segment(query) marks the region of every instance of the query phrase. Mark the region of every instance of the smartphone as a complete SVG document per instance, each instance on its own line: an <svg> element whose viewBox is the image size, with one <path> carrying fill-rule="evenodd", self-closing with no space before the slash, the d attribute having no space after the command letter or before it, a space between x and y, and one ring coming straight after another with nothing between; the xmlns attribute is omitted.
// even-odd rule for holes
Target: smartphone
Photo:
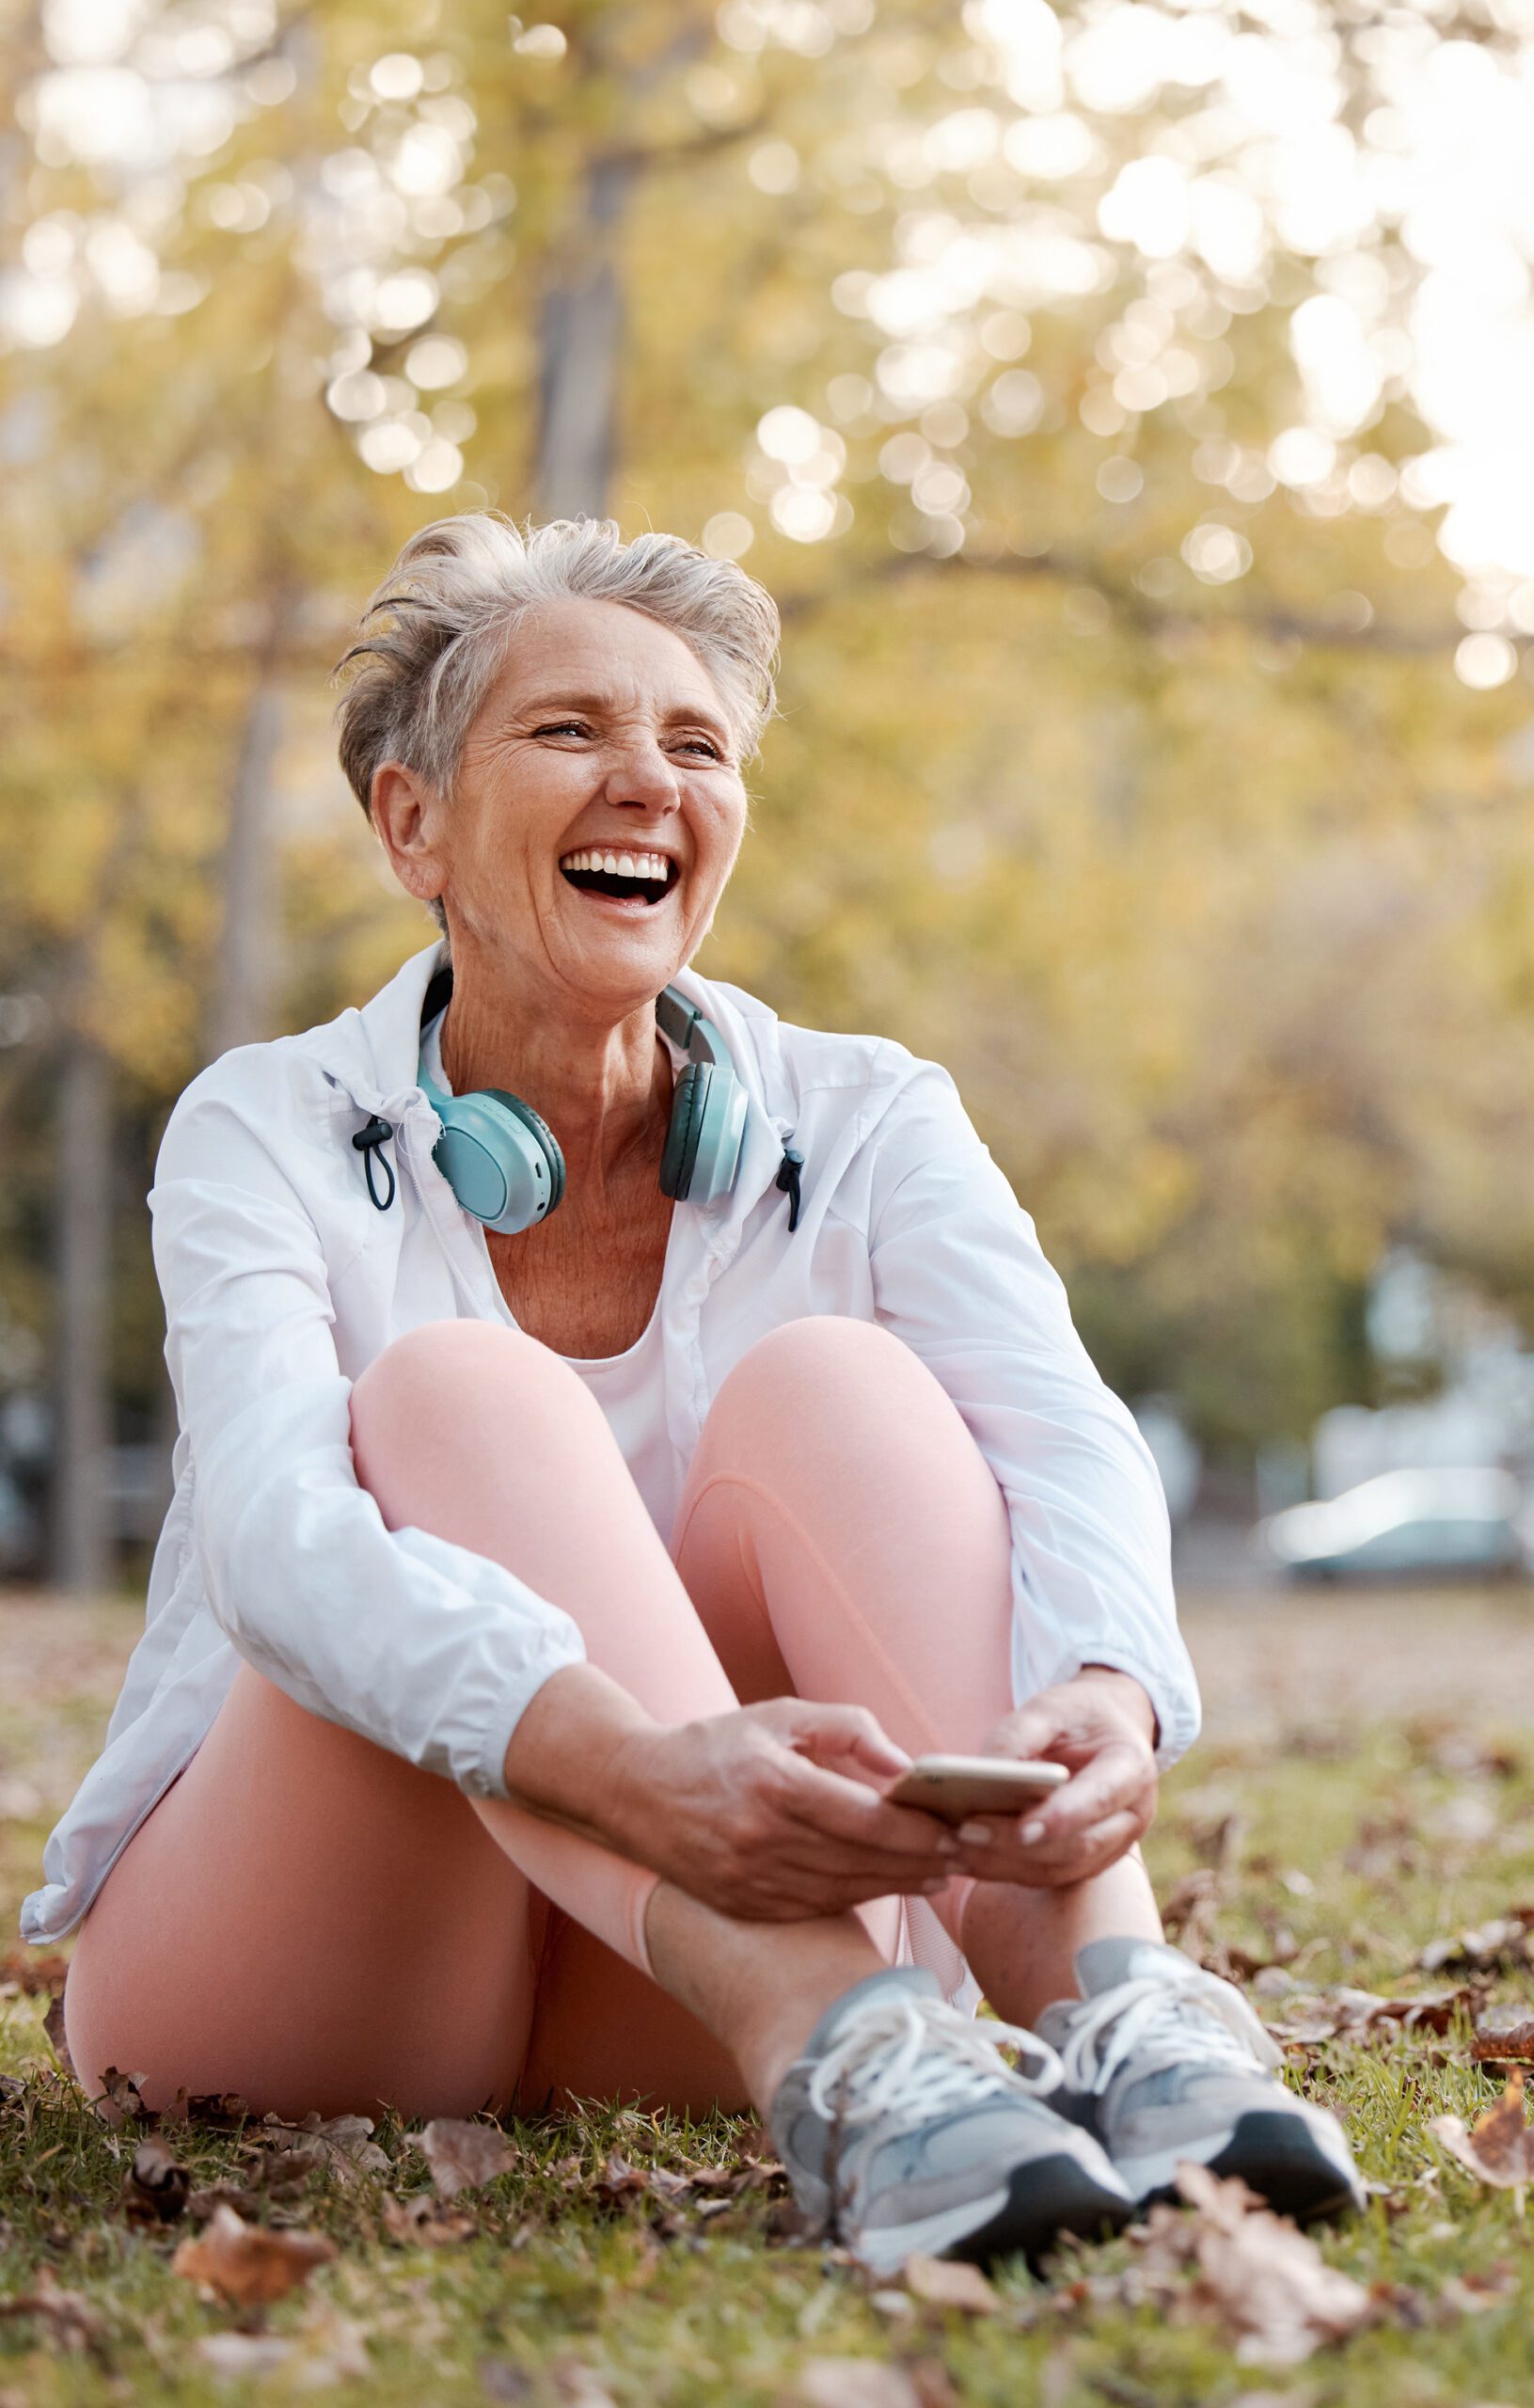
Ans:
<svg viewBox="0 0 1534 2408"><path fill-rule="evenodd" d="M979 1814L1002 1814L1024 1810L1065 1783L1070 1778L1067 1768L1053 1762L933 1753L920 1757L882 1794L892 1802L917 1807L957 1825Z"/></svg>

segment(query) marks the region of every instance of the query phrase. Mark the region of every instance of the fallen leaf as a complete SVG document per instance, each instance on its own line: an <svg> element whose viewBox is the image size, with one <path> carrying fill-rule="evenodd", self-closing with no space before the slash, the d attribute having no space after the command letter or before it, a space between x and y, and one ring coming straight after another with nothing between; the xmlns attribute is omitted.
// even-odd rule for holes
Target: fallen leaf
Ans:
<svg viewBox="0 0 1534 2408"><path fill-rule="evenodd" d="M248 2226L232 2208L220 2204L201 2236L182 2240L171 2261L171 2272L213 2288L232 2304L248 2306L274 2302L305 2284L315 2269L337 2257L336 2245L321 2234Z"/></svg>
<svg viewBox="0 0 1534 2408"><path fill-rule="evenodd" d="M1222 1897L1219 1874L1210 1867L1202 1867L1179 1878L1166 1897L1162 1911L1162 1923L1168 1938L1180 1941L1189 1954L1194 1953L1194 1944L1207 1937Z"/></svg>
<svg viewBox="0 0 1534 2408"><path fill-rule="evenodd" d="M90 2103L97 2120L112 2131L132 2120L144 2120L147 2114L140 2088L147 2077L144 2073L121 2074L116 2067L108 2067L102 2075L103 2090Z"/></svg>
<svg viewBox="0 0 1534 2408"><path fill-rule="evenodd" d="M372 2119L350 2114L324 2120L313 2111L296 2125L267 2115L251 2136L276 2148L308 2156L316 2163L323 2163L345 2184L364 2174L387 2173L391 2168L386 2152L370 2138L374 2129Z"/></svg>
<svg viewBox="0 0 1534 2408"><path fill-rule="evenodd" d="M425 2155L435 2186L440 2197L449 2201L464 2190L482 2187L515 2164L518 2154L497 2126L459 2119L439 2118L428 2123L420 2134L411 2136L412 2144Z"/></svg>
<svg viewBox="0 0 1534 2408"><path fill-rule="evenodd" d="M236 2094L229 2093L187 2095L184 2088L180 2088L172 2104L162 2113L162 2122L193 2120L220 2127L244 2125L250 2120L251 2111L248 2102Z"/></svg>
<svg viewBox="0 0 1534 2408"><path fill-rule="evenodd" d="M1244 2184L1223 2182L1205 2167L1183 2163L1176 2170L1178 2194L1198 2211L1195 2248L1199 2292L1235 2338L1238 2363L1278 2367L1301 2364L1322 2343L1341 2339L1371 2319L1375 2306L1367 2289L1325 2263L1316 2246L1291 2221L1248 2204L1253 2196Z"/></svg>
<svg viewBox="0 0 1534 2408"><path fill-rule="evenodd" d="M1337 1986L1286 2001L1286 2015L1267 2025L1272 2037L1285 2045L1314 2046L1330 2039L1362 2040L1383 2025L1443 2034L1450 2030L1458 2015L1473 2006L1476 1993L1465 1985L1411 1996L1390 1996Z"/></svg>
<svg viewBox="0 0 1534 2408"><path fill-rule="evenodd" d="M930 2304L979 2315L995 2313L1001 2305L998 2295L981 2268L961 2260L941 2259L915 2253L907 2259L903 2272L907 2288L913 2296Z"/></svg>
<svg viewBox="0 0 1534 2408"><path fill-rule="evenodd" d="M319 2316L308 2316L293 2335L277 2336L232 2331L202 2336L193 2345L195 2355L220 2382L232 2382L261 2378L282 2368L289 2371L285 2390L308 2390L367 2375L372 2368L361 2325L326 2305Z"/></svg>
<svg viewBox="0 0 1534 2408"><path fill-rule="evenodd" d="M72 2079L77 2079L68 2048L64 2025L63 1994L61 1990L52 2000L43 2022L43 2030L61 2069Z"/></svg>
<svg viewBox="0 0 1534 2408"><path fill-rule="evenodd" d="M57 1953L42 1954L32 1947L9 1949L0 1960L0 1988L13 1988L24 1994L61 1995L68 1969L68 1958Z"/></svg>
<svg viewBox="0 0 1534 2408"><path fill-rule="evenodd" d="M152 2133L140 2143L121 2184L121 2207L128 2221L165 2225L184 2214L190 2192L190 2178L166 2142Z"/></svg>
<svg viewBox="0 0 1534 2408"><path fill-rule="evenodd" d="M465 2211L451 2210L440 2199L421 2194L403 2201L391 2196L383 2201L382 2217L387 2234L397 2242L433 2247L448 2246L471 2237L478 2228L474 2216Z"/></svg>
<svg viewBox="0 0 1534 2408"><path fill-rule="evenodd" d="M821 2357L809 2360L800 2368L789 2399L804 2408L923 2408L922 2396L910 2375L901 2368L873 2358Z"/></svg>
<svg viewBox="0 0 1534 2408"><path fill-rule="evenodd" d="M536 2387L534 2379L521 2368L505 2360L486 2357L480 2360L477 2369L482 2389L489 2400L498 2402L518 2403L532 2400Z"/></svg>
<svg viewBox="0 0 1534 2408"><path fill-rule="evenodd" d="M230 2382L261 2377L273 2372L288 2359L295 2345L290 2337L227 2331L200 2336L193 2344L193 2355L220 2381Z"/></svg>
<svg viewBox="0 0 1534 2408"><path fill-rule="evenodd" d="M920 2408L961 2408L960 2396L941 2359L928 2357L911 2364L905 2370L913 2388Z"/></svg>
<svg viewBox="0 0 1534 2408"><path fill-rule="evenodd" d="M570 2408L618 2408L612 2394L593 2369L581 2361L571 2358L559 2358L551 2363L548 2371L557 2399L570 2404Z"/></svg>
<svg viewBox="0 0 1534 2408"><path fill-rule="evenodd" d="M1451 2312L1476 2314L1501 2305L1517 2287L1517 2278L1513 2269L1502 2263L1485 2273L1447 2276L1439 2294L1439 2305Z"/></svg>
<svg viewBox="0 0 1534 2408"><path fill-rule="evenodd" d="M1431 2119L1427 2130L1448 2152L1487 2185L1510 2189L1520 2194L1534 2177L1534 2131L1526 2120L1524 2102L1524 2069L1515 2065L1499 2098L1469 2130L1459 2116L1445 2115Z"/></svg>
<svg viewBox="0 0 1534 2408"><path fill-rule="evenodd" d="M102 2316L79 2291L59 2287L50 2268L43 2266L38 2271L32 2289L0 2301L0 2319L33 2317L40 2321L54 2346L70 2353L100 2349L106 2329Z"/></svg>
<svg viewBox="0 0 1534 2408"><path fill-rule="evenodd" d="M1513 1908L1506 1916L1431 1942L1419 1952L1415 1961L1425 1971L1453 1970L1474 1972L1524 1968L1534 1962L1534 1907Z"/></svg>
<svg viewBox="0 0 1534 2408"><path fill-rule="evenodd" d="M1476 2020L1471 2038L1471 2056L1474 2061L1500 2063L1534 2062L1534 2021L1518 2016L1515 2010L1501 2021L1492 2013Z"/></svg>

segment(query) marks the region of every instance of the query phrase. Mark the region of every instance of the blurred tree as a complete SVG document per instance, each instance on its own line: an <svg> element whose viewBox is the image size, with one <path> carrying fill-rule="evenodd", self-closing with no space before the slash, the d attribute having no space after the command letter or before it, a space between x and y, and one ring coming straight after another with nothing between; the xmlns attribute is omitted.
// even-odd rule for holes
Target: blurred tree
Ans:
<svg viewBox="0 0 1534 2408"><path fill-rule="evenodd" d="M1383 1244L1404 1235L1534 1312L1530 1185L1531 891L1522 854L1531 765L1516 639L1534 619L1534 564L1467 481L1464 394L1446 382L1445 293L1463 213L1441 125L1502 123L1532 31L1521 0L1402 14L974 0L958 15L920 0L578 0L526 24L483 0L74 8L55 3L18 18L5 55L23 132L4 185L13 268L0 299L0 436L17 502L1 540L8 685L0 827L16 872L0 909L5 986L24 998L0 1085L60 1098L52 1159L62 1166L67 1063L106 1060L119 1127L148 1130L209 1050L324 1015L376 983L422 924L374 878L325 752L319 696L348 621L408 529L445 508L613 511L745 558L784 606L784 712L759 771L758 828L705 962L807 1020L881 1027L946 1060L1060 1261L1109 1375L1184 1395L1206 1434L1241 1448L1307 1421L1363 1379L1352 1302ZM51 1156L40 1121L13 1191L0 1312L36 1322L36 1204ZM117 1230L118 1393L154 1323L142 1228ZM76 1334L70 1463L100 1445L103 1346ZM82 1228L59 1293L99 1293ZM103 1147L112 1113L80 1111L72 1145Z"/></svg>

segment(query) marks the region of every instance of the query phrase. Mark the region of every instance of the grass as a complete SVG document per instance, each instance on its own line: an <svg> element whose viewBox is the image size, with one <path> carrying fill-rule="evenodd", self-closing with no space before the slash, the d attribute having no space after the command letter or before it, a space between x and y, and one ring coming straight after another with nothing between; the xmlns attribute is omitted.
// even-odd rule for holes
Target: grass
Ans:
<svg viewBox="0 0 1534 2408"><path fill-rule="evenodd" d="M1444 2035L1391 2030L1371 2045L1333 2041L1290 2058L1289 2079L1345 2115L1376 2194L1366 2217L1322 2240L1327 2261L1376 2289L1377 2321L1290 2370L1241 2365L1212 2323L1125 2304L1130 2242L1062 2256L1039 2277L1004 2269L994 2313L972 2316L885 2289L783 2235L783 2207L768 2189L603 2190L609 2155L683 2175L735 2164L749 2135L724 2118L694 2128L621 2112L513 2129L514 2168L458 2203L467 2230L434 2246L391 2233L397 2202L431 2194L426 2161L392 2122L377 2131L387 2170L350 2176L314 2166L257 2213L329 2236L335 2259L264 2314L264 2332L295 2344L274 2373L221 2380L200 2345L252 2321L169 2269L189 2219L162 2227L129 2220L119 2202L139 2128L106 2128L60 2073L41 2027L48 1999L21 1986L0 1978L0 2070L21 2082L0 2105L0 2306L51 2278L84 2303L84 2347L65 2348L58 2318L0 2314L0 2405L278 2400L327 2383L371 2403L573 2402L579 2408L763 2403L763 2408L953 2408L953 2402L1094 2408L1289 2400L1311 2408L1534 2401L1534 2222L1444 2157L1425 2125L1445 2110L1473 2118L1501 2084L1473 2060L1464 2015ZM1534 1900L1534 1732L1520 1710L1534 1677L1534 1598L1207 1599L1188 1618L1212 1705L1207 1740L1169 1779L1150 1853L1160 1890L1194 1909L1188 1942L1285 1962L1290 1979L1384 1990L1438 1987L1452 1976L1412 1970L1429 1941ZM51 1818L95 1750L137 1617L21 1599L0 1604L0 1899L9 1930ZM202 2119L166 2132L196 2186L245 2182L264 2153L249 2131ZM1521 1963L1486 1977L1489 2000L1534 2014L1534 1969Z"/></svg>

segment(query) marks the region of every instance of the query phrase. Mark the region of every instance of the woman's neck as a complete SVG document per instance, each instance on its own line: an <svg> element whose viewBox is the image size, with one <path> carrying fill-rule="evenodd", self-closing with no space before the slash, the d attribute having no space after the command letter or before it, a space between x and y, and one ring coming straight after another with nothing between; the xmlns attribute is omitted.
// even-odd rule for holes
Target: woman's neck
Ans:
<svg viewBox="0 0 1534 2408"><path fill-rule="evenodd" d="M455 959L452 995L440 1032L443 1072L455 1095L488 1086L505 1089L532 1106L549 1125L559 1141L572 1186L594 1197L609 1180L633 1170L637 1160L660 1159L671 1107L672 1078L669 1055L658 1038L650 1002L616 1022L542 1010L480 963Z"/></svg>

